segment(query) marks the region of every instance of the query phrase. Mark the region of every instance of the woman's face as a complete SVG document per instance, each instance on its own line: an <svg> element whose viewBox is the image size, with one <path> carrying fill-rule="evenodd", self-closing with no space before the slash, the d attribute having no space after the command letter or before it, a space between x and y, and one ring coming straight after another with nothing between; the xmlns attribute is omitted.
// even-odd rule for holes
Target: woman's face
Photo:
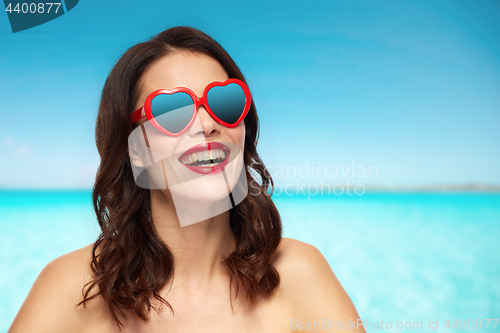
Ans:
<svg viewBox="0 0 500 333"><path fill-rule="evenodd" d="M143 118L142 123L147 143L150 148L155 164L148 169L151 178L157 187L150 188L165 188L166 193L197 201L222 200L232 190L237 182L244 167L243 162L243 152L245 133L244 121L234 128L227 127L214 120L204 108L200 105L194 123L181 135L177 137L171 137L157 130ZM193 91L198 97L202 97L205 87L210 83L216 81L222 82L230 78L219 62L207 55L185 51L176 51L154 62L143 75L139 83L140 91L139 96L135 109L141 108L148 95L154 91L161 89L170 90L177 87L186 87ZM197 167L193 159L197 156L202 156L207 151L199 151L200 147L207 147L207 143L220 148L212 150L213 156L220 158L225 157L229 162L224 169L224 178L221 172L202 172L210 169ZM218 146L215 142L224 144Z"/></svg>

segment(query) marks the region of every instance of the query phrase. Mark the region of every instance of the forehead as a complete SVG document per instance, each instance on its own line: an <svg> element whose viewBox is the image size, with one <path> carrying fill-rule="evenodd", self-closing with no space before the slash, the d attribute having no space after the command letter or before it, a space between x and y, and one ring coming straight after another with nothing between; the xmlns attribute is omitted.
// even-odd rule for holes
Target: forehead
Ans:
<svg viewBox="0 0 500 333"><path fill-rule="evenodd" d="M210 83L214 81L224 81L229 78L226 72L220 63L216 60L204 54L181 51L175 51L153 63L144 74L141 80L141 96L145 97L150 93L159 89L172 89L176 87L186 87L192 90L199 97L203 94L204 88Z"/></svg>

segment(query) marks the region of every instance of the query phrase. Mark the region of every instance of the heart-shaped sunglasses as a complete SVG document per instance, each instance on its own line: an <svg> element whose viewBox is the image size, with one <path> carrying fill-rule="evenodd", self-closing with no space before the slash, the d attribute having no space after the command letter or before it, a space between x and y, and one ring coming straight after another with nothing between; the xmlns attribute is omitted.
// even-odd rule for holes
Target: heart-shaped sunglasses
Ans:
<svg viewBox="0 0 500 333"><path fill-rule="evenodd" d="M132 113L131 118L133 124L145 116L157 129L166 134L175 137L179 136L189 128L195 119L198 108L203 105L212 118L223 125L231 128L237 126L245 117L249 110L251 102L251 98L249 89L245 83L240 80L232 78L222 82L213 82L207 85L201 98L198 98L193 91L185 87L178 87L171 90L160 89L153 92L147 96L144 106Z"/></svg>

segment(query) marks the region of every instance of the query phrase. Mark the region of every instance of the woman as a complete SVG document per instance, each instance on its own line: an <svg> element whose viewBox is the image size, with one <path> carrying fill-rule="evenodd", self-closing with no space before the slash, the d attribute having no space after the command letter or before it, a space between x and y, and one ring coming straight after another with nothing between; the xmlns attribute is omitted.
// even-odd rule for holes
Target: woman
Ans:
<svg viewBox="0 0 500 333"><path fill-rule="evenodd" d="M291 239L282 239L280 217L268 193L272 182L256 150L258 127L258 118L243 76L230 56L209 36L193 28L174 27L128 50L115 65L104 86L96 126L96 140L101 162L94 187L93 200L101 232L96 243L53 260L42 270L8 332L288 332L300 329L333 329L341 327L347 331L364 331L363 326L353 325L359 317L354 306L321 253L313 246ZM154 146L167 147L165 154L172 156L194 145L218 144L222 142L237 148L232 156L240 156L250 193L238 204L230 194L232 208L198 221L183 224L178 213L178 198L192 200L217 196L225 191L210 191L215 174L196 178L196 191L174 190L173 181L180 166L173 167L169 173L167 163L161 164L166 185L155 183L155 172L149 173L146 182L141 184L135 171L149 157L154 161ZM158 94L167 98L178 87L193 99L193 116L178 128L169 128L173 122L162 122L159 115L154 115L152 101ZM220 87L233 83L243 91L245 104L238 119L225 123L210 101L205 103L211 84ZM177 160L188 166L214 168L215 160L198 162L184 155ZM138 149L130 138L133 131L144 134L146 148ZM223 170L228 192L233 192L236 186L227 164ZM217 152L221 162L226 153Z"/></svg>

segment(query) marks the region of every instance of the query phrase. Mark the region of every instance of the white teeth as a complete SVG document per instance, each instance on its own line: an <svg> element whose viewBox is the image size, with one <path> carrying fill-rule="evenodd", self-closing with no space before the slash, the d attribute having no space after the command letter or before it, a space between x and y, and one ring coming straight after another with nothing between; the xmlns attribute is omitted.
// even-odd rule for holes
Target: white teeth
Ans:
<svg viewBox="0 0 500 333"><path fill-rule="evenodd" d="M206 162L210 163L211 160L222 159L223 161L226 157L226 153L222 150L216 149L215 150L205 151L191 154L180 161L184 164L192 164L196 162ZM209 167L213 166L213 164L202 164L201 166Z"/></svg>

